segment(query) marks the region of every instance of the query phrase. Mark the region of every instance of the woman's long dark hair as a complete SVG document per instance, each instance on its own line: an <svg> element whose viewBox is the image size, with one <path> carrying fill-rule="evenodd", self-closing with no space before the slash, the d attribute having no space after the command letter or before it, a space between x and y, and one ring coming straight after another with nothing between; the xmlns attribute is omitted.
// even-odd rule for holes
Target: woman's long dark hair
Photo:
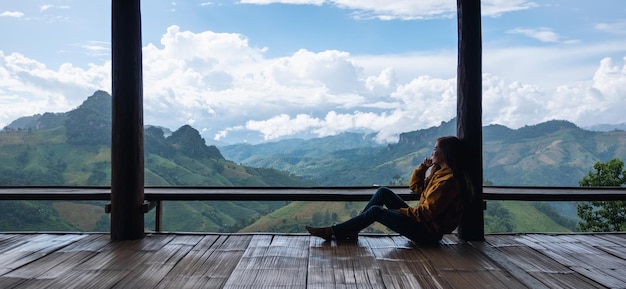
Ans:
<svg viewBox="0 0 626 289"><path fill-rule="evenodd" d="M468 172L468 160L469 158L466 146L461 139L454 136L445 136L437 139L438 145L443 155L445 162L451 169L461 188L465 189L468 197L473 198L474 194L474 190L470 176Z"/></svg>

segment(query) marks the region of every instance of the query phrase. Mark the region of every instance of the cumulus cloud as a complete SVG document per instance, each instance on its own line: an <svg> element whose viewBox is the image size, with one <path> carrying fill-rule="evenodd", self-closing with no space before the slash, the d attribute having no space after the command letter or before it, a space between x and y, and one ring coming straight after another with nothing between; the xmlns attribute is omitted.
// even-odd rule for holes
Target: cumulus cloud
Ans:
<svg viewBox="0 0 626 289"><path fill-rule="evenodd" d="M379 75L368 76L365 81L365 85L368 90L375 94L379 95L383 95L388 94L395 84L396 80L395 79L394 72L392 68L388 67L381 71Z"/></svg>
<svg viewBox="0 0 626 289"><path fill-rule="evenodd" d="M0 127L19 117L32 115L37 113L50 112L64 112L80 104L87 96L92 94L95 90L102 89L110 91L110 62L100 66L94 65L86 70L67 64L61 65L58 70L52 70L36 60L30 59L21 54L15 53L6 55L0 50L0 109Z"/></svg>
<svg viewBox="0 0 626 289"><path fill-rule="evenodd" d="M320 120L305 114L299 114L294 118L292 118L286 114L280 114L269 119L260 121L248 121L245 127L249 130L261 132L263 135L265 140L275 139L280 137L292 135L303 132L320 125Z"/></svg>
<svg viewBox="0 0 626 289"><path fill-rule="evenodd" d="M554 115L550 110L545 107L545 103L549 98L548 92L535 85L524 84L518 81L508 83L500 77L488 74L483 75L483 121L487 124L505 124L512 127L519 127L529 124L528 121L534 119L534 123L550 120L554 119Z"/></svg>
<svg viewBox="0 0 626 289"><path fill-rule="evenodd" d="M394 142L400 133L437 125L456 116L456 100L455 53L439 55L450 68L428 74L429 57L422 55L355 55L340 50L311 51L304 49L279 57L267 57L265 47L252 47L245 36L237 33L193 32L170 26L158 44L148 44L143 49L144 123L176 129L185 124L192 124L210 141L216 140L229 142L270 140L287 137L334 135L346 131L376 132L380 142ZM505 50L535 57L518 60L536 67L528 71L509 65L507 70L519 74L505 74L494 68L493 62L507 63L515 57L502 51L490 50L486 59L483 80L483 124L497 123L515 128L551 119L566 119L581 125L623 122L620 109L626 106L626 60L607 58L596 61L591 71L579 73L575 78L563 78L553 87L534 81L565 71L569 64L544 65L544 61L564 55L565 59L588 51L533 50L518 48ZM0 127L17 118L44 112L64 112L76 107L97 89L111 91L110 62L83 68L65 64L56 69L17 53L6 55L0 51ZM534 78L521 79L521 75Z"/></svg>

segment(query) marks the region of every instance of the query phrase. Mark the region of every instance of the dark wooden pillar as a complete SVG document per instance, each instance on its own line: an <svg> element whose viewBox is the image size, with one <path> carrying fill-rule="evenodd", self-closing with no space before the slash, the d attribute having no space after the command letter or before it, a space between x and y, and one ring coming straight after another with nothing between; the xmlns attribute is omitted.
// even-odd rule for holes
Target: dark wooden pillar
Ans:
<svg viewBox="0 0 626 289"><path fill-rule="evenodd" d="M459 237L467 241L476 240L484 240L484 226L482 192L482 178L483 174L482 159L482 49L480 0L457 0L458 22L458 58L457 81L457 136L467 144L469 149L471 164L470 170L475 192L475 197L468 209L458 229Z"/></svg>
<svg viewBox="0 0 626 289"><path fill-rule="evenodd" d="M111 187L111 239L116 240L128 240L144 238L144 216L142 210L142 205L144 198L144 156L143 133L143 108L141 31L140 0L112 0L112 141L111 162L112 166Z"/></svg>

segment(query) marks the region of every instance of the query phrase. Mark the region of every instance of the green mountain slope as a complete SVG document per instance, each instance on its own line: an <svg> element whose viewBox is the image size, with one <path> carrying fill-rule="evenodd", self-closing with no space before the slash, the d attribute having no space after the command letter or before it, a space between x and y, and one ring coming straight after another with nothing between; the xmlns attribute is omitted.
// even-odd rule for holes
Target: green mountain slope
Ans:
<svg viewBox="0 0 626 289"><path fill-rule="evenodd" d="M280 208L260 218L253 223L242 229L241 232L302 232L305 225L324 226L347 220L361 211L366 204L362 202L293 202L288 205ZM565 217L558 217L559 220L568 219L568 224L562 224L553 219L552 215L548 214L533 202L499 201L495 202L489 202L485 217L485 233L523 232L568 232L574 230L575 222ZM376 224L366 229L366 232L389 233L390 231L380 224ZM504 211L494 213L492 207ZM503 213L508 217L502 220L501 213Z"/></svg>
<svg viewBox="0 0 626 289"><path fill-rule="evenodd" d="M0 133L0 186L18 186L35 185L54 186L58 185L81 186L86 185L105 186L110 184L110 157L111 99L107 92L98 91L77 108L65 114L55 114L53 124L42 122L48 114L21 119L8 126L13 128L20 124L26 125L26 128L6 129ZM252 186L256 187L271 186L316 186L314 182L304 180L290 173L268 168L257 168L239 165L224 158L215 146L207 146L197 130L186 125L166 136L161 128L149 127L145 128L145 186ZM87 230L108 231L108 216L104 214L103 202L76 202L72 204L56 202L5 202L6 210L0 210L0 230L6 231L19 230ZM235 230L286 204L282 202L168 202L163 210L165 214L164 229L172 231L207 231ZM146 224L147 228L153 228L154 218L148 213ZM41 213L28 218L17 213L35 211ZM89 217L74 213L75 210L94 212Z"/></svg>
<svg viewBox="0 0 626 289"><path fill-rule="evenodd" d="M303 232L304 225L322 226L344 221L357 214L365 207L365 202L293 202L288 205L274 211L262 217L255 222L242 229L241 232L288 232L292 233L299 232ZM376 224L366 229L367 232L371 232L384 233L389 231L385 227L379 224Z"/></svg>

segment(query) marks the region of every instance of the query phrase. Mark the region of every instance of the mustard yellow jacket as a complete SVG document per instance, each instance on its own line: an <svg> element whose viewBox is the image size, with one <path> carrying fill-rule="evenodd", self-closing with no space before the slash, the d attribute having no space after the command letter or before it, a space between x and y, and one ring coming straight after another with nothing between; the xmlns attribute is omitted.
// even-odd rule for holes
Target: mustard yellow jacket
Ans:
<svg viewBox="0 0 626 289"><path fill-rule="evenodd" d="M439 239L445 234L452 232L458 225L461 219L465 202L463 191L456 180L451 169L447 168L440 169L437 167L433 167L433 171L428 178L424 178L428 169L425 165L421 164L414 171L410 180L410 188L413 193L420 194L419 204L415 207L401 208L400 212L420 222L424 223L432 234L432 237Z"/></svg>

